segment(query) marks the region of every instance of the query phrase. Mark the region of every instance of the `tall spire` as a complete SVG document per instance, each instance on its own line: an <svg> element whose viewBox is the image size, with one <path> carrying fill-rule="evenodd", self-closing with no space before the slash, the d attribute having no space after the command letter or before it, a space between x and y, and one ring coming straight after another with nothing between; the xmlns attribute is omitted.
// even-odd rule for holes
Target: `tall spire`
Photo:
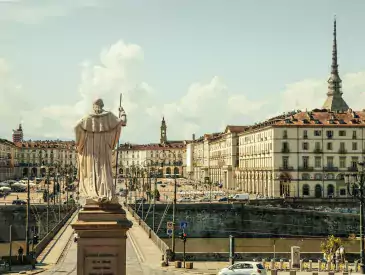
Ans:
<svg viewBox="0 0 365 275"><path fill-rule="evenodd" d="M349 108L347 104L342 97L342 92L341 88L342 81L339 75L338 66L337 43L337 26L336 17L334 18L333 33L332 59L331 70L331 74L328 80L328 87L327 98L322 108L331 111L335 111L340 112L347 111Z"/></svg>
<svg viewBox="0 0 365 275"><path fill-rule="evenodd" d="M337 45L336 28L336 17L334 17L333 36L333 40L332 57L331 74L339 75L338 69L337 56Z"/></svg>

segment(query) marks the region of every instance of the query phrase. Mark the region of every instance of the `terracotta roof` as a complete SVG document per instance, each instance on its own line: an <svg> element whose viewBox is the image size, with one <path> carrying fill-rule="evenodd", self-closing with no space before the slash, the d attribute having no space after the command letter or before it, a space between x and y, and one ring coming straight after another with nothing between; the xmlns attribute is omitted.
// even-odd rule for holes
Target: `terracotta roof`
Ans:
<svg viewBox="0 0 365 275"><path fill-rule="evenodd" d="M239 133L244 131L247 127L248 126L241 126L227 125L225 131L226 134L228 131L232 133Z"/></svg>
<svg viewBox="0 0 365 275"><path fill-rule="evenodd" d="M6 144L12 146L16 146L16 144L12 143L14 142L8 141L10 140L2 139L0 137L0 143Z"/></svg>
<svg viewBox="0 0 365 275"><path fill-rule="evenodd" d="M365 127L365 110L361 111L354 111L350 109L346 112L332 112L327 110L321 109L313 109L315 110L302 112L303 111L298 111L286 114L269 119L263 122L246 128L244 132L271 126L276 127L343 127Z"/></svg>
<svg viewBox="0 0 365 275"><path fill-rule="evenodd" d="M22 148L31 148L56 149L75 149L75 141L68 141L54 140L38 141L34 141L30 140L28 141L18 142L17 141L16 146Z"/></svg>
<svg viewBox="0 0 365 275"><path fill-rule="evenodd" d="M134 150L138 151L145 150L168 150L181 149L185 148L185 144L182 142L178 142L180 143L171 143L161 144L157 143L145 144L131 144L125 143L127 144L122 144L119 146L119 150L125 151L128 150Z"/></svg>

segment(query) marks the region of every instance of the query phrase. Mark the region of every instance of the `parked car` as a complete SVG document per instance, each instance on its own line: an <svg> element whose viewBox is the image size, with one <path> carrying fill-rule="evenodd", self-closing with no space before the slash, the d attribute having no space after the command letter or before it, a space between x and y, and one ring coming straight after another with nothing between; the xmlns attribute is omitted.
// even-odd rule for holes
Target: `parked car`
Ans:
<svg viewBox="0 0 365 275"><path fill-rule="evenodd" d="M266 275L266 271L261 262L237 262L237 263L222 269L219 271L218 275Z"/></svg>
<svg viewBox="0 0 365 275"><path fill-rule="evenodd" d="M187 198L182 198L178 199L178 202L191 202L191 198L185 197Z"/></svg>
<svg viewBox="0 0 365 275"><path fill-rule="evenodd" d="M224 202L228 201L228 198L227 197L223 197L219 199L218 202Z"/></svg>
<svg viewBox="0 0 365 275"><path fill-rule="evenodd" d="M12 204L15 205L26 205L26 202L24 200L16 199L18 200L13 200Z"/></svg>
<svg viewBox="0 0 365 275"><path fill-rule="evenodd" d="M210 198L206 197L199 199L199 202L210 202L211 201Z"/></svg>
<svg viewBox="0 0 365 275"><path fill-rule="evenodd" d="M245 193L247 194L237 194L233 196L232 200L249 200L249 194Z"/></svg>

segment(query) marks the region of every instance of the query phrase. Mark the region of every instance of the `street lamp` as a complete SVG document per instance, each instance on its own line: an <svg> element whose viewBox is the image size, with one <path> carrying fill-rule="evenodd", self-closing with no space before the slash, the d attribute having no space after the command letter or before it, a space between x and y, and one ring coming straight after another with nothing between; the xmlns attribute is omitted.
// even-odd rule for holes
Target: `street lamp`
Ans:
<svg viewBox="0 0 365 275"><path fill-rule="evenodd" d="M357 199L360 203L360 218L359 216L360 222L360 273L365 274L365 266L364 238L363 233L364 235L364 228L363 223L364 213L365 191L365 180L364 167L365 163L363 162L358 163L362 170L357 173L345 175L345 181L347 185L348 194L353 197Z"/></svg>
<svg viewBox="0 0 365 275"><path fill-rule="evenodd" d="M210 177L205 177L204 180L205 185L209 185L210 189L210 204L212 201L212 182L210 181Z"/></svg>

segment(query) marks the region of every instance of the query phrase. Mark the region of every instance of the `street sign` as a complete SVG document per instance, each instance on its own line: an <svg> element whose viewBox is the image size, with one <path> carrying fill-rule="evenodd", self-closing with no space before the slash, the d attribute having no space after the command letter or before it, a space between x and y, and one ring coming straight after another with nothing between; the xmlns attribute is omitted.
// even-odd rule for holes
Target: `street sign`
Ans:
<svg viewBox="0 0 365 275"><path fill-rule="evenodd" d="M167 235L171 236L173 231L172 229L167 229Z"/></svg>
<svg viewBox="0 0 365 275"><path fill-rule="evenodd" d="M167 229L173 229L173 222L169 221L168 223L167 221Z"/></svg>
<svg viewBox="0 0 365 275"><path fill-rule="evenodd" d="M189 224L185 221L181 221L180 224L180 229L186 229L188 225Z"/></svg>

